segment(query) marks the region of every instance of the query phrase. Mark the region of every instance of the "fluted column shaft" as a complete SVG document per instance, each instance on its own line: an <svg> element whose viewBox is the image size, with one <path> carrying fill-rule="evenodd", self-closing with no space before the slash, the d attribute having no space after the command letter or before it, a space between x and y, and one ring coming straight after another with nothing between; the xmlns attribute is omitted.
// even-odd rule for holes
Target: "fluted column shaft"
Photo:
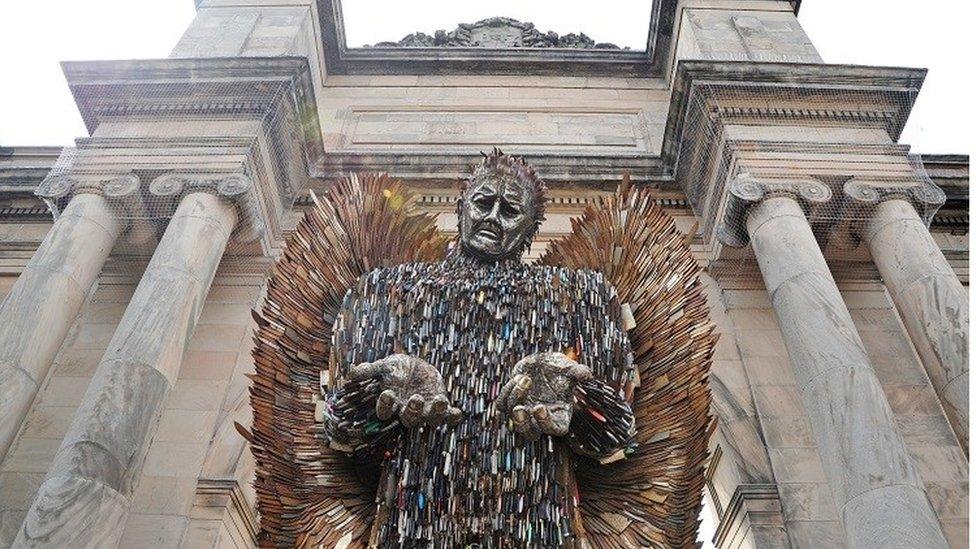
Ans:
<svg viewBox="0 0 976 549"><path fill-rule="evenodd" d="M752 205L747 212L746 227L780 326L829 485L833 492L851 549L870 548L943 548L948 546L906 446L895 428L893 415L850 316L801 207L792 196L773 196Z"/></svg>
<svg viewBox="0 0 976 549"><path fill-rule="evenodd" d="M874 261L897 308L952 426L964 449L968 450L968 395L969 373L968 352L969 318L967 293L914 207L903 198L890 198L878 204L864 232Z"/></svg>
<svg viewBox="0 0 976 549"><path fill-rule="evenodd" d="M122 228L122 221L103 195L83 192L73 197L53 225L4 300L0 304L0 463L6 455L72 323L84 302L92 284L100 272Z"/></svg>
<svg viewBox="0 0 976 549"><path fill-rule="evenodd" d="M226 199L200 191L188 193L181 200L111 340L14 543L14 547L117 547L135 488L168 391L176 380L182 355L195 326L218 265L238 218L234 205Z"/></svg>

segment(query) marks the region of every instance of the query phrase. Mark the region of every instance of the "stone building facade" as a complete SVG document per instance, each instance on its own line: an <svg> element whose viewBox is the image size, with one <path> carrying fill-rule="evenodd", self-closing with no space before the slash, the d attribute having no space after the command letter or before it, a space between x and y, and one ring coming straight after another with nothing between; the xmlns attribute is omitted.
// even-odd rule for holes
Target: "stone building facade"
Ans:
<svg viewBox="0 0 976 549"><path fill-rule="evenodd" d="M772 0L655 0L646 51L590 47L535 47L540 38L511 47L531 26L498 20L463 27L466 42L450 46L346 48L340 0L198 0L198 14L168 59L64 63L64 72L90 134L71 148L0 148L0 440L0 546L52 546L197 547L254 546L257 532L251 458L233 423L247 424L252 316L277 253L314 192L345 171L387 171L417 189L417 207L437 213L445 232L454 228L455 181L492 145L528 157L551 186L551 207L531 256L569 229L569 220L628 173L636 183L654 188L702 263L720 339L712 372L714 422L705 496L715 514L717 547L967 547L968 536L968 156L913 156L897 140L924 78L924 70L824 64L795 18L799 2ZM556 46L588 44L554 37Z"/></svg>

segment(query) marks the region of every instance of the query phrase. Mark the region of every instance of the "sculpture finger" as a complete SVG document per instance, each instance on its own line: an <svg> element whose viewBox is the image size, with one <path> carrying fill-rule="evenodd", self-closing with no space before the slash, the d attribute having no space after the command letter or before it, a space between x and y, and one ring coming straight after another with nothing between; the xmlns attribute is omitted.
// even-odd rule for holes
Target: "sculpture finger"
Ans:
<svg viewBox="0 0 976 549"><path fill-rule="evenodd" d="M507 417L510 410L509 402L509 398L515 386L517 375L503 385L499 392L496 402L496 413L502 414L502 417Z"/></svg>
<svg viewBox="0 0 976 549"><path fill-rule="evenodd" d="M539 428L543 433L555 436L563 436L567 434L569 430L571 416L568 406L560 404L554 405L549 405L539 404L534 407L532 413L533 417Z"/></svg>
<svg viewBox="0 0 976 549"><path fill-rule="evenodd" d="M446 421L448 425L452 427L458 425L462 421L463 417L463 412L458 408L454 407L450 407L447 413L447 417Z"/></svg>
<svg viewBox="0 0 976 549"><path fill-rule="evenodd" d="M410 397L400 414L401 423L407 427L415 427L419 425L421 421L424 408L424 399L420 394L415 394Z"/></svg>
<svg viewBox="0 0 976 549"><path fill-rule="evenodd" d="M351 381L360 381L381 376L385 373L388 368L386 364L375 362L373 363L363 363L350 367L347 373L347 379Z"/></svg>
<svg viewBox="0 0 976 549"><path fill-rule="evenodd" d="M424 411L424 419L428 425L436 427L444 424L446 418L449 405L449 401L445 395L439 394L426 403Z"/></svg>
<svg viewBox="0 0 976 549"><path fill-rule="evenodd" d="M376 402L376 413L378 418L382 421L386 421L394 417L400 407L394 391L388 389L380 393Z"/></svg>
<svg viewBox="0 0 976 549"><path fill-rule="evenodd" d="M512 390L509 398L512 404L521 404L525 399L533 385L533 381L530 376L522 374L513 378L515 385Z"/></svg>
<svg viewBox="0 0 976 549"><path fill-rule="evenodd" d="M538 439L541 434L536 427L532 416L528 408L519 404L513 408L512 414L513 430L522 437L530 441Z"/></svg>

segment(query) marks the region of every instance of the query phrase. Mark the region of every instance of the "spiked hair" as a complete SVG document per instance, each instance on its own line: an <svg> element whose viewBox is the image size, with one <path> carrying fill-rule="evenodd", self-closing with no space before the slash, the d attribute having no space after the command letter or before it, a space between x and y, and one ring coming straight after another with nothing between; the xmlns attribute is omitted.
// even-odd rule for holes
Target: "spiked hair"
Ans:
<svg viewBox="0 0 976 549"><path fill-rule="evenodd" d="M522 157L504 154L499 148L494 147L491 154L486 154L482 151L483 160L474 170L471 176L467 179L462 180L460 186L461 196L458 202L458 214L462 204L466 199L465 195L472 182L486 178L510 179L529 189L532 200L533 215L535 226L531 239L545 218L546 202L545 194L547 190L545 183L537 174L534 167L528 164ZM526 247L531 242L525 242Z"/></svg>

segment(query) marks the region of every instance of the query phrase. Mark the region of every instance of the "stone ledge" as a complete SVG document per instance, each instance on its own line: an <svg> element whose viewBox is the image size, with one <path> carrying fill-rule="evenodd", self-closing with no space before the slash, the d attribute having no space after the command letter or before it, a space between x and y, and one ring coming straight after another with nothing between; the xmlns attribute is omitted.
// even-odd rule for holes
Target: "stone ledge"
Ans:
<svg viewBox="0 0 976 549"><path fill-rule="evenodd" d="M775 484L744 484L737 487L717 526L712 542L717 547L723 547L727 537L732 533L735 526L739 525L742 521L748 518L744 516L752 512L770 512L782 515L782 511L778 492ZM753 502L764 508L753 510L749 508Z"/></svg>
<svg viewBox="0 0 976 549"><path fill-rule="evenodd" d="M260 530L256 510L251 507L244 494L239 481L231 479L200 478L197 483L193 506L190 517L192 523L195 519L212 520L229 520L235 527L239 535L249 540L253 546L257 546L257 537Z"/></svg>

